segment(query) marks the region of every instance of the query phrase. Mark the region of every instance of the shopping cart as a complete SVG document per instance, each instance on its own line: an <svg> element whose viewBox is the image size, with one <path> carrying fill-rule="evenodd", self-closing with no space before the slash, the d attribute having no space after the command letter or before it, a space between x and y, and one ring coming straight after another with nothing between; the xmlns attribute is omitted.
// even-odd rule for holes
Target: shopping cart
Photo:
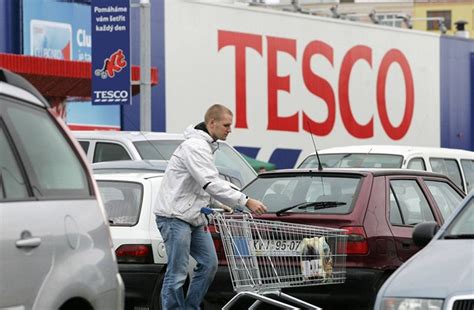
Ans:
<svg viewBox="0 0 474 310"><path fill-rule="evenodd" d="M238 215L227 215L215 212L213 218L221 237L234 290L237 294L221 309L229 309L241 296L249 296L257 299L249 309L255 309L261 302L286 309L301 309L274 299L268 296L274 295L285 301L307 309L322 309L318 307L281 292L282 288L344 283L346 275L346 242L347 236L345 230L274 221L254 219L248 212Z"/></svg>

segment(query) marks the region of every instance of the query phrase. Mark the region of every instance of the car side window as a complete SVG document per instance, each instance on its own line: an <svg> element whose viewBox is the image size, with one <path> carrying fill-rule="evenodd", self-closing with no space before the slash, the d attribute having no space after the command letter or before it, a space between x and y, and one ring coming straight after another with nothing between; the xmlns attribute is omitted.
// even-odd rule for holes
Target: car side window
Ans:
<svg viewBox="0 0 474 310"><path fill-rule="evenodd" d="M426 171L426 167L423 158L418 157L410 160L407 166L407 169L420 170Z"/></svg>
<svg viewBox="0 0 474 310"><path fill-rule="evenodd" d="M462 200L462 196L447 183L439 181L430 181L426 180L425 182L437 204L439 209L442 213L443 219L447 219L449 216L461 202Z"/></svg>
<svg viewBox="0 0 474 310"><path fill-rule="evenodd" d="M459 187L464 190L460 169L459 165L455 159L437 158L430 158L430 162L433 172L441 173L447 176Z"/></svg>
<svg viewBox="0 0 474 310"><path fill-rule="evenodd" d="M469 193L474 190L474 160L467 160L463 159L462 161L461 159L461 166L462 166L466 182L467 188L466 192Z"/></svg>
<svg viewBox="0 0 474 310"><path fill-rule="evenodd" d="M12 147L7 139L4 127L2 126L0 121L0 191L0 200L14 200L28 198L28 193L25 181L22 174L18 163L15 157Z"/></svg>
<svg viewBox="0 0 474 310"><path fill-rule="evenodd" d="M118 160L129 160L132 159L124 147L116 143L98 142L95 147L93 162L115 161Z"/></svg>
<svg viewBox="0 0 474 310"><path fill-rule="evenodd" d="M79 141L79 143L82 148L87 155L88 149L89 151L90 142L86 141Z"/></svg>
<svg viewBox="0 0 474 310"><path fill-rule="evenodd" d="M43 198L64 198L68 199L90 197L91 193L89 182L85 170L66 137L58 128L52 118L46 111L16 104L6 107L5 122L19 151L35 196Z"/></svg>
<svg viewBox="0 0 474 310"><path fill-rule="evenodd" d="M403 221L399 205L396 200L392 190L390 192L390 223L394 225L403 225Z"/></svg>
<svg viewBox="0 0 474 310"><path fill-rule="evenodd" d="M418 183L414 180L391 180L390 183L391 193L394 197L393 208L397 207L401 213L402 225L408 225L412 226L422 222L435 220L431 208ZM396 215L393 215L394 221L396 221ZM392 209L392 200L391 202L391 211Z"/></svg>

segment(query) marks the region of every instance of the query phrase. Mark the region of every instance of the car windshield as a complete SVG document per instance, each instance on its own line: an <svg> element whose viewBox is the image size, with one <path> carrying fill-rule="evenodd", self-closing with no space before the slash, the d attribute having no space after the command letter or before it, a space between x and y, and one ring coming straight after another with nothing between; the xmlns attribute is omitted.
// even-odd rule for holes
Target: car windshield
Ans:
<svg viewBox="0 0 474 310"><path fill-rule="evenodd" d="M215 162L222 173L223 170L230 181L240 187L250 182L256 177L256 173L246 161L235 150L225 143L219 143L218 149L215 153ZM150 140L146 141L133 142L142 158L148 160L169 160L174 151L183 140Z"/></svg>
<svg viewBox="0 0 474 310"><path fill-rule="evenodd" d="M111 226L134 226L138 221L141 208L143 192L143 187L138 183L118 181L97 181L98 186L109 222Z"/></svg>
<svg viewBox="0 0 474 310"><path fill-rule="evenodd" d="M402 155L376 154L369 154L365 153L361 154L357 153L340 153L338 154L320 154L321 163L323 167L328 168L401 168L403 160ZM316 155L310 155L300 164L299 168L318 168L318 159Z"/></svg>
<svg viewBox="0 0 474 310"><path fill-rule="evenodd" d="M470 201L468 201L466 206L462 210L450 224L446 230L443 237L446 239L474 239L474 198L472 195Z"/></svg>
<svg viewBox="0 0 474 310"><path fill-rule="evenodd" d="M282 210L287 213L316 213L339 214L346 214L350 212L356 197L356 193L360 182L360 177L338 176L320 176L295 174L297 175L263 175L259 177L242 190L243 192L250 197L260 200L267 206L269 213L282 213ZM321 207L327 205L332 207ZM314 204L311 202L319 202ZM298 206L305 206L301 208Z"/></svg>

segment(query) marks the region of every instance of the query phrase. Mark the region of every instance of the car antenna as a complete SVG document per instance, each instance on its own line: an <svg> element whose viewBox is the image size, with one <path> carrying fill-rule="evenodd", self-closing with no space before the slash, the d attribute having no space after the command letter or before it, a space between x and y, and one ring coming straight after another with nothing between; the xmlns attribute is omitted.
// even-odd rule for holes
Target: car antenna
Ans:
<svg viewBox="0 0 474 310"><path fill-rule="evenodd" d="M312 133L311 126L309 120L307 120L307 124L310 131L309 131L312 141L313 145L318 161L318 171L322 171L323 169L319 155L317 149L314 138Z"/></svg>

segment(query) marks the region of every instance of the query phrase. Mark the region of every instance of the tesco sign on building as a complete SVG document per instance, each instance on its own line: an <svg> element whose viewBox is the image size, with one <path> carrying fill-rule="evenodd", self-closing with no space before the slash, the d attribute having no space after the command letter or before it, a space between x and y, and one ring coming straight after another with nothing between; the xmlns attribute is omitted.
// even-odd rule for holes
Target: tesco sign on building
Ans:
<svg viewBox="0 0 474 310"><path fill-rule="evenodd" d="M414 104L414 85L410 66L402 51L395 49L390 49L383 57L377 73L376 88L376 97L378 112L382 125L387 135L393 139L398 140L404 137L410 126L413 114ZM336 96L330 83L323 77L314 72L311 66L311 58L319 55L323 57L334 67L334 47L322 41L314 40L306 45L302 54L301 66L304 84L308 91L325 102L328 115L323 122L316 122L302 110L303 129L316 135L323 136L329 135L334 127L336 110ZM296 39L266 37L268 49L267 54L268 130L293 131L299 131L299 118L298 113L286 117L278 116L278 91L291 92L290 85L290 76L278 76L278 53L286 53L296 59ZM372 49L364 44L353 47L346 52L340 65L338 84L338 99L341 118L346 129L355 138L370 138L374 136L373 127L373 118L366 124L361 124L355 119L351 109L349 97L349 84L352 69L357 61L366 61L372 68ZM218 31L218 38L219 51L222 47L231 46L235 48L236 128L248 128L246 109L246 48L254 49L262 56L262 36L250 34L225 31ZM388 114L385 88L389 69L392 64L398 64L402 71L404 79L406 100L404 113L400 125L395 126L391 123Z"/></svg>
<svg viewBox="0 0 474 310"><path fill-rule="evenodd" d="M229 142L235 146L256 150L258 158L264 160L278 159L276 154L282 150L294 150L292 154L305 155L313 150L310 134L313 134L318 148L355 144L411 144L429 146L440 146L439 36L427 33L349 22L266 9L183 1L166 3L165 33L166 77L166 107L167 131L180 132L188 125L199 121L209 105L216 102L224 103L234 111L234 131L229 137Z"/></svg>

